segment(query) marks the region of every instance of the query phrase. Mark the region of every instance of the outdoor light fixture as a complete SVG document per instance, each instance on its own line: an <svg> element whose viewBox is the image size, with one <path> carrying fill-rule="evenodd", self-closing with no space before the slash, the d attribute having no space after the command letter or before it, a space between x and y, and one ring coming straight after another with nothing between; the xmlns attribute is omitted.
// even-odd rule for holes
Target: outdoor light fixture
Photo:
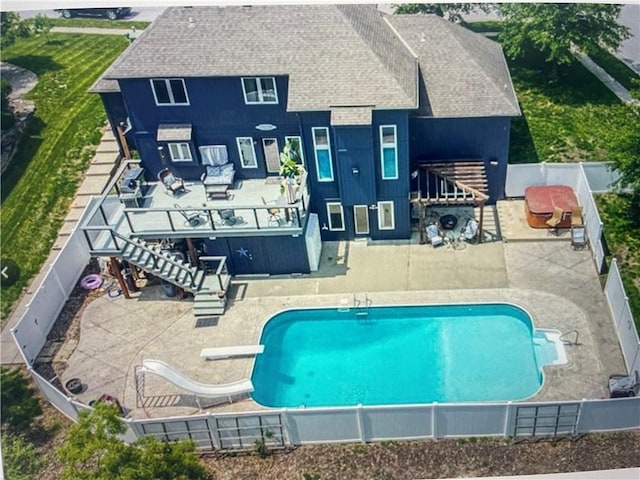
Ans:
<svg viewBox="0 0 640 480"><path fill-rule="evenodd" d="M498 160L494 157L495 158L491 158L489 162L491 166L498 166Z"/></svg>
<svg viewBox="0 0 640 480"><path fill-rule="evenodd" d="M359 173L359 168L357 166L353 166L355 167L352 167L352 171L353 175L359 175L360 171Z"/></svg>
<svg viewBox="0 0 640 480"><path fill-rule="evenodd" d="M159 156L162 164L167 164L167 158L166 153L163 146L161 146L161 145L157 147Z"/></svg>
<svg viewBox="0 0 640 480"><path fill-rule="evenodd" d="M326 231L327 229L328 231L328 227L326 223L323 223L322 227L321 228L321 229Z"/></svg>

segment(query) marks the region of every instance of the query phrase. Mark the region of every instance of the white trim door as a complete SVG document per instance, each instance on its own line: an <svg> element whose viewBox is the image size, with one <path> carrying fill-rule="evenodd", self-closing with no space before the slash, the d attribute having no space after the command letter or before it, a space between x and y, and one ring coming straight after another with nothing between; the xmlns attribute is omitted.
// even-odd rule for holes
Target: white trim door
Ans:
<svg viewBox="0 0 640 480"><path fill-rule="evenodd" d="M356 235L365 235L370 233L369 226L369 222L368 205L356 205L353 207L354 211L354 226Z"/></svg>
<svg viewBox="0 0 640 480"><path fill-rule="evenodd" d="M266 167L267 172L272 173L279 173L280 169L280 153L278 147L277 138L263 138L262 141L263 151Z"/></svg>

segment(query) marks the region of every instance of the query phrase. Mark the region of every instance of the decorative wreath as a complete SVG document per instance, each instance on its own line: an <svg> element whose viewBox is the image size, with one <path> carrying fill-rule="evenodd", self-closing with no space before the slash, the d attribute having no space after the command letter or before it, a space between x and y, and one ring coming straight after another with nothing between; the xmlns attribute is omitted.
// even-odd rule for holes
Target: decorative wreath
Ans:
<svg viewBox="0 0 640 480"><path fill-rule="evenodd" d="M98 274L91 274L82 278L80 284L83 288L87 290L91 290L99 288L103 283L103 278Z"/></svg>

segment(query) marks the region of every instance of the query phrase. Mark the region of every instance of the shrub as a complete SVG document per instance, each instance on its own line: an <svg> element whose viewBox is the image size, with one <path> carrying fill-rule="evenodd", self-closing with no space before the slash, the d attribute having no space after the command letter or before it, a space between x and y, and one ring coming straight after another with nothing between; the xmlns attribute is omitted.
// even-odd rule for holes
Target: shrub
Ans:
<svg viewBox="0 0 640 480"><path fill-rule="evenodd" d="M5 477L8 480L32 480L44 465L44 459L38 453L33 445L25 441L22 436L11 433L7 431L3 431L2 436L2 452Z"/></svg>
<svg viewBox="0 0 640 480"><path fill-rule="evenodd" d="M19 369L0 368L0 414L2 425L14 432L24 432L32 428L33 420L38 416L42 414L42 410L39 400L35 395L35 391L30 385Z"/></svg>

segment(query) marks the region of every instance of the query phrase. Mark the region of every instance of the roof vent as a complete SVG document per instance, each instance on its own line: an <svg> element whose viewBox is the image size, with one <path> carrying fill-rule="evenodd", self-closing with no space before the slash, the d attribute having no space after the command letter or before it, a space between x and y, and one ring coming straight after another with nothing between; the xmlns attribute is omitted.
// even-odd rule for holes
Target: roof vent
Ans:
<svg viewBox="0 0 640 480"><path fill-rule="evenodd" d="M426 36L424 32L421 35L420 41L423 42L427 41L426 40Z"/></svg>
<svg viewBox="0 0 640 480"><path fill-rule="evenodd" d="M189 28L193 28L195 27L195 23L192 17L189 17L188 20L189 24L188 25Z"/></svg>

